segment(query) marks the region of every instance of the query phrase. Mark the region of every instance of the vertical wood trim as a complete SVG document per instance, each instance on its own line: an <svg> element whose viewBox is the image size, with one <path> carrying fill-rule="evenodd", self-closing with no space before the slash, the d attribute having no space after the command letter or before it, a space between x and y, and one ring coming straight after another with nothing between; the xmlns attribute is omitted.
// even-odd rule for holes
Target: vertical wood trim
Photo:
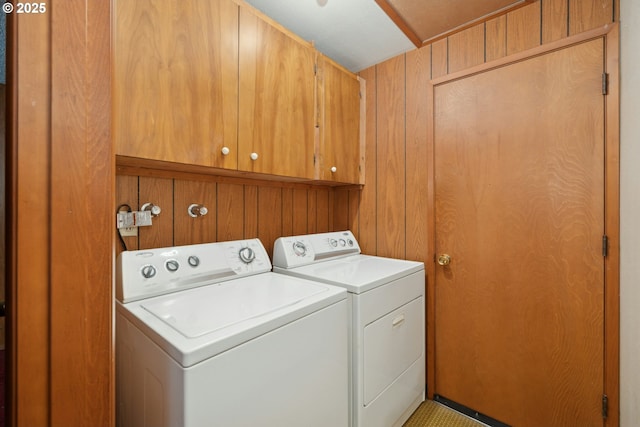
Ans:
<svg viewBox="0 0 640 427"><path fill-rule="evenodd" d="M139 235L139 248L143 249L173 246L174 239L173 232L174 223L173 210L173 180L164 178L139 177L139 198L140 208L146 203L151 203L161 208L161 213L157 216L152 218L152 226L139 227L138 231Z"/></svg>
<svg viewBox="0 0 640 427"><path fill-rule="evenodd" d="M329 211L330 207L329 193L328 190L320 189L316 191L316 200L317 206L316 210L317 214L316 221L316 232L319 233L328 232L330 223L330 215Z"/></svg>
<svg viewBox="0 0 640 427"><path fill-rule="evenodd" d="M406 192L406 258L426 262L428 237L426 228L427 210L427 187L429 183L426 166L429 159L427 148L428 121L424 119L433 114L431 110L432 106L431 94L432 94L429 76L421 71L430 67L430 53L428 47L407 53L406 58Z"/></svg>
<svg viewBox="0 0 640 427"><path fill-rule="evenodd" d="M473 66L478 65L483 63L485 59L485 25L483 23L449 36L448 45L448 72L451 73Z"/></svg>
<svg viewBox="0 0 640 427"><path fill-rule="evenodd" d="M542 32L542 43L545 44L568 36L568 0L541 0Z"/></svg>
<svg viewBox="0 0 640 427"><path fill-rule="evenodd" d="M118 175L116 178L116 208L123 204L126 204L130 206L132 210L137 210L139 205L138 198L138 176ZM138 249L138 236L128 236L123 238L124 241L128 250L134 250ZM118 230L115 230L116 238L116 257L124 250L118 236Z"/></svg>
<svg viewBox="0 0 640 427"><path fill-rule="evenodd" d="M8 250L7 256L8 330L8 373L10 381L8 397L8 424L22 427L49 425L49 327L50 249L49 245L50 161L50 49L51 13L37 15L22 15L12 14L7 16L7 32L9 99L7 172L9 177L7 190L8 206L7 212Z"/></svg>
<svg viewBox="0 0 640 427"><path fill-rule="evenodd" d="M537 1L507 14L507 55L517 53L540 45L541 35L540 14L541 0Z"/></svg>
<svg viewBox="0 0 640 427"><path fill-rule="evenodd" d="M361 71L360 75L367 81L366 90L366 109L365 152L366 163L365 174L365 184L362 190L360 204L359 229L355 235L358 240L363 252L372 255L377 255L377 248L376 244L377 238L376 218L377 206L377 99L377 84L376 67L372 67L365 70Z"/></svg>
<svg viewBox="0 0 640 427"><path fill-rule="evenodd" d="M378 92L377 121L378 125L377 166L377 191L378 195L377 212L377 227L378 231L377 251L378 255L399 258L405 258L405 196L406 192L405 159L405 56L398 56L377 66Z"/></svg>
<svg viewBox="0 0 640 427"><path fill-rule="evenodd" d="M605 25L612 22L614 18L614 0L593 0L589 1L581 0L569 0L569 35L575 35L585 31Z"/></svg>
<svg viewBox="0 0 640 427"><path fill-rule="evenodd" d="M258 186L244 185L244 212L243 216L244 220L244 234L243 238L248 239L258 237Z"/></svg>
<svg viewBox="0 0 640 427"><path fill-rule="evenodd" d="M307 234L308 195L306 190L298 189L293 189L293 203L292 214L293 218L292 231L292 235L298 235Z"/></svg>
<svg viewBox="0 0 640 427"><path fill-rule="evenodd" d="M282 236L289 236L293 234L293 189L291 188L284 188L282 191Z"/></svg>
<svg viewBox="0 0 640 427"><path fill-rule="evenodd" d="M216 204L216 229L217 233L216 238L217 241L226 241L243 239L245 235L244 226L244 215L245 205L244 188L242 185L222 183L218 183L216 193L217 197Z"/></svg>
<svg viewBox="0 0 640 427"><path fill-rule="evenodd" d="M307 214L307 231L310 235L317 232L317 214L318 216L317 207L317 190L309 190L307 193L307 205L308 209Z"/></svg>
<svg viewBox="0 0 640 427"><path fill-rule="evenodd" d="M507 19L506 15L502 15L502 16L486 22L485 27L485 57L486 63L506 56L506 47L507 43L506 34L506 27Z"/></svg>
<svg viewBox="0 0 640 427"><path fill-rule="evenodd" d="M609 416L606 422L606 426L618 426L620 413L619 379L620 371L620 216L620 129L619 122L620 118L619 25L615 24L605 38L605 68L609 76L609 93L605 98L605 141L606 145L605 162L605 216L606 220L605 231L609 238L610 245L609 254L605 261L605 391L609 400Z"/></svg>
<svg viewBox="0 0 640 427"><path fill-rule="evenodd" d="M349 190L341 189L337 189L333 191L333 223L331 227L332 230L337 231L349 229Z"/></svg>
<svg viewBox="0 0 640 427"><path fill-rule="evenodd" d="M51 316L50 395L51 425L114 425L113 289L112 280L114 245L115 165L111 140L110 27L110 2L90 1L85 2L57 2L46 11L52 18L51 39L51 97L51 275L50 292Z"/></svg>
<svg viewBox="0 0 640 427"><path fill-rule="evenodd" d="M217 226L216 216L217 212L216 205L216 186L215 182L205 181L194 181L174 180L174 203L173 208L174 228L173 232L174 238L174 246L215 242L217 235L216 224ZM199 204L205 206L208 210L207 215L196 217L191 217L188 213L188 207L192 204Z"/></svg>
<svg viewBox="0 0 640 427"><path fill-rule="evenodd" d="M362 190L350 190L348 197L349 210L348 215L348 224L347 228L351 230L355 235L360 235L360 223L359 218Z"/></svg>
<svg viewBox="0 0 640 427"><path fill-rule="evenodd" d="M282 235L282 189L275 187L260 187L258 191L258 237L265 247L270 257L272 257L273 248L275 240Z"/></svg>
<svg viewBox="0 0 640 427"><path fill-rule="evenodd" d="M442 40L435 42L431 45L431 78L433 79L444 76L448 74L448 39L442 39Z"/></svg>

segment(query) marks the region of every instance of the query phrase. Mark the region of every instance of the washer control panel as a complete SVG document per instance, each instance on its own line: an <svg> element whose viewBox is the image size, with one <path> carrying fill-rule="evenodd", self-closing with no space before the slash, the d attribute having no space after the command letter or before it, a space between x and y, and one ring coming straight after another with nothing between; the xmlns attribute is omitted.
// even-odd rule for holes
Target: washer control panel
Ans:
<svg viewBox="0 0 640 427"><path fill-rule="evenodd" d="M283 268L292 268L334 258L347 256L357 254L361 252L357 241L351 231L345 231L286 237L281 237L277 239L274 245L274 255L273 266Z"/></svg>
<svg viewBox="0 0 640 427"><path fill-rule="evenodd" d="M122 252L117 258L116 285L116 298L124 303L185 289L224 281L243 276L271 271L271 264L265 249L259 239L244 240L162 248Z"/></svg>

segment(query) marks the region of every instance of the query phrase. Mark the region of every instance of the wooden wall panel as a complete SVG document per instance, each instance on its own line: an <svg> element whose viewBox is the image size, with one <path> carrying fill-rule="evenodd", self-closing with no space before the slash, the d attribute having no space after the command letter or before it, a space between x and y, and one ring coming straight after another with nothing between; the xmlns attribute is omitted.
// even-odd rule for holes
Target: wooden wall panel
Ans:
<svg viewBox="0 0 640 427"><path fill-rule="evenodd" d="M377 66L377 97L378 101L377 110L377 216L377 251L378 255L400 258L405 257L405 173L406 169L405 160L405 56L400 56L387 61Z"/></svg>
<svg viewBox="0 0 640 427"><path fill-rule="evenodd" d="M540 14L541 0L537 1L507 14L507 55L517 53L535 47L539 45L541 36L540 31L541 26L540 19Z"/></svg>
<svg viewBox="0 0 640 427"><path fill-rule="evenodd" d="M485 59L485 25L482 23L460 32L452 35L448 39L448 72L451 73L484 63Z"/></svg>
<svg viewBox="0 0 640 427"><path fill-rule="evenodd" d="M258 237L258 187L251 185L244 185L244 209L243 213L244 221L244 238L253 238Z"/></svg>
<svg viewBox="0 0 640 427"><path fill-rule="evenodd" d="M348 224L347 228L355 233L359 234L360 228L360 209L362 197L362 190L350 190L348 204L349 202Z"/></svg>
<svg viewBox="0 0 640 427"><path fill-rule="evenodd" d="M428 133L432 130L429 126L429 121L423 119L432 115L433 107L431 85L427 74L421 71L430 68L430 60L429 49L422 49L407 53L406 58L406 146L405 152L406 176L406 258L426 262L427 258L428 239L427 230L427 215L428 195L427 188L431 181L427 174L427 166L429 159L427 144Z"/></svg>
<svg viewBox="0 0 640 427"><path fill-rule="evenodd" d="M319 233L328 232L330 225L330 219L329 210L330 208L329 191L324 189L315 190L316 196L316 209L317 213L316 218L316 232Z"/></svg>
<svg viewBox="0 0 640 427"><path fill-rule="evenodd" d="M140 177L139 184L139 209L146 203L151 203L161 208L161 213L157 216L152 218L152 226L139 227L139 245L140 249L173 246L173 182L170 178Z"/></svg>
<svg viewBox="0 0 640 427"><path fill-rule="evenodd" d="M569 0L569 34L574 35L606 24L612 22L614 15L614 0ZM630 2L635 0L626 0Z"/></svg>
<svg viewBox="0 0 640 427"><path fill-rule="evenodd" d="M365 184L361 194L358 230L353 230L363 252L372 255L377 254L377 228L376 224L377 200L376 196L377 190L377 91L377 76L376 67L370 67L359 74L367 81L366 88L366 110L365 151Z"/></svg>
<svg viewBox="0 0 640 427"><path fill-rule="evenodd" d="M431 45L431 78L435 79L436 78L444 76L448 73L448 39L445 38L439 41L435 42Z"/></svg>
<svg viewBox="0 0 640 427"><path fill-rule="evenodd" d="M273 247L273 241L282 235L282 188L260 187L258 195L258 237L265 246L270 256L272 255Z"/></svg>
<svg viewBox="0 0 640 427"><path fill-rule="evenodd" d="M312 190L307 193L307 233L311 234L313 233L317 233L317 195L315 191L316 190Z"/></svg>
<svg viewBox="0 0 640 427"><path fill-rule="evenodd" d="M308 206L308 191L294 188L292 196L292 219L293 217L291 235L299 235L308 233L308 223L307 216L309 211Z"/></svg>
<svg viewBox="0 0 640 427"><path fill-rule="evenodd" d="M335 230L344 230L349 229L349 190L345 189L339 189L334 192L333 197L333 206L332 210L333 218L331 228Z"/></svg>
<svg viewBox="0 0 640 427"><path fill-rule="evenodd" d="M503 15L485 23L485 57L486 63L506 56L506 46L507 42L506 33L507 15Z"/></svg>
<svg viewBox="0 0 640 427"><path fill-rule="evenodd" d="M244 238L245 233L244 228L244 186L239 184L217 183L217 199L215 216L217 223L216 227L217 233L217 241L223 241L238 240Z"/></svg>
<svg viewBox="0 0 640 427"><path fill-rule="evenodd" d="M568 0L542 0L541 5L542 27L542 43L545 44L568 36Z"/></svg>
<svg viewBox="0 0 640 427"><path fill-rule="evenodd" d="M174 197L173 214L174 222L173 226L174 246L214 242L217 240L216 217L217 212L216 205L216 186L215 182L174 180ZM205 216L191 217L188 213L188 207L192 204L199 204L207 208L208 212Z"/></svg>

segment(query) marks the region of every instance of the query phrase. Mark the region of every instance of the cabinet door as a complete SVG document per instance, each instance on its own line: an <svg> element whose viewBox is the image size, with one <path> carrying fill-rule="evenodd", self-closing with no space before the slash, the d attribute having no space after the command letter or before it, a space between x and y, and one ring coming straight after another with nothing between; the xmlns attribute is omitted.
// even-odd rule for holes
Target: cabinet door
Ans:
<svg viewBox="0 0 640 427"><path fill-rule="evenodd" d="M365 151L361 150L360 127L361 113L360 82L356 76L342 69L327 58L321 57L319 61L319 91L320 133L319 160L317 175L318 179L346 183L361 183L362 169L362 157Z"/></svg>
<svg viewBox="0 0 640 427"><path fill-rule="evenodd" d="M240 69L238 149L238 168L242 170L277 175L312 179L314 175L315 102L314 98L315 78L315 52L311 45L288 35L256 15L250 9L240 7Z"/></svg>
<svg viewBox="0 0 640 427"><path fill-rule="evenodd" d="M235 169L237 152L238 6L230 0L211 1L207 0L114 0L114 112L113 116L116 154L150 159ZM226 156L220 152L226 145L230 150Z"/></svg>

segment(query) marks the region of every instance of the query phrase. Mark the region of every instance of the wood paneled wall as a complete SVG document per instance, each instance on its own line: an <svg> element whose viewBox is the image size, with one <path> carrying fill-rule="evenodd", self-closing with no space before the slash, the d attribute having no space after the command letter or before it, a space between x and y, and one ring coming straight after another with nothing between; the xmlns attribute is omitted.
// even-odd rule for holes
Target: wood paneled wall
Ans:
<svg viewBox="0 0 640 427"><path fill-rule="evenodd" d="M259 237L271 256L275 239L280 236L312 233L346 229L351 225L346 220L349 209L348 199L329 187L319 187L303 184L240 180L202 175L181 176L180 178L120 174L116 181L117 206L126 204L136 211L145 203L149 202L161 207L162 213L153 219L153 226L140 228L138 237L124 237L128 250L221 241ZM193 203L207 206L207 215L195 218L188 215L187 208ZM334 208L343 214L334 216ZM118 253L123 249L119 246Z"/></svg>

